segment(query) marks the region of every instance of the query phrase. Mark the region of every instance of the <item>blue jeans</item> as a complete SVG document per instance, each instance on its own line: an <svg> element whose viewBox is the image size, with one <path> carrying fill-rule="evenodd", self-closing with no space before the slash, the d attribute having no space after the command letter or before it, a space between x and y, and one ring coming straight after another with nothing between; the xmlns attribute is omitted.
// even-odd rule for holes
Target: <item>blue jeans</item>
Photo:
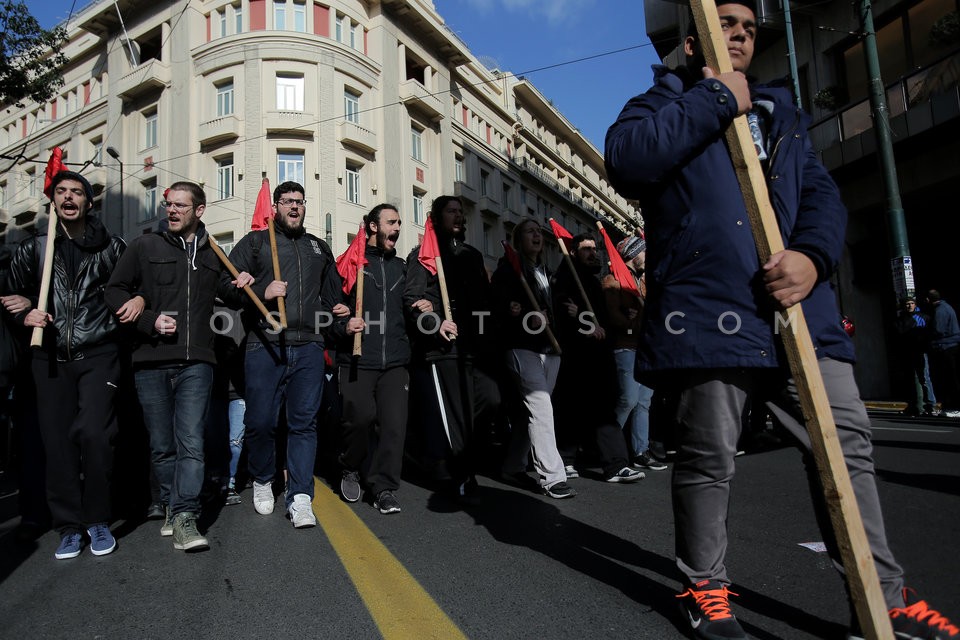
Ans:
<svg viewBox="0 0 960 640"><path fill-rule="evenodd" d="M142 369L135 372L135 381L145 423L150 439L152 465L160 487L160 501L168 504L172 514L187 512L199 513L200 505L199 496L204 482L204 432L213 380L213 367L208 363L196 363L179 367Z"/></svg>
<svg viewBox="0 0 960 640"><path fill-rule="evenodd" d="M244 435L244 419L246 407L245 400L241 398L230 401L228 407L229 437L230 456L229 469L229 475L231 482L236 478L239 460L242 450Z"/></svg>
<svg viewBox="0 0 960 640"><path fill-rule="evenodd" d="M639 456L646 452L649 447L649 414L653 390L637 382L634 377L635 350L629 349L617 349L614 353L617 369L619 395L615 407L617 422L622 429L629 427L629 434L633 456Z"/></svg>
<svg viewBox="0 0 960 640"><path fill-rule="evenodd" d="M247 347L245 362L246 388L245 398L248 402L244 419L249 471L253 479L259 483L272 482L276 471L276 429L280 408L285 399L288 435L286 464L289 486L286 497L287 506L291 505L294 494L314 495L313 471L317 444L316 422L322 395L325 365L322 344L316 343L286 347L282 350L275 344L264 345L258 340L251 340Z"/></svg>

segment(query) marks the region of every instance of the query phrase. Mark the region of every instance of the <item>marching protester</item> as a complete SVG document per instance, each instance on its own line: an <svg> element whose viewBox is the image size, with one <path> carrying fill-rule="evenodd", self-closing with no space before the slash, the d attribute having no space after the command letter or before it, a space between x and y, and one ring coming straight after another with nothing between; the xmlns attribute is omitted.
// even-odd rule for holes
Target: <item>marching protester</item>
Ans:
<svg viewBox="0 0 960 640"><path fill-rule="evenodd" d="M909 382L912 393L903 414L911 416L934 416L938 411L936 407L937 402L931 379L927 352L929 348L931 323L931 318L918 307L914 297L907 297L894 324L900 339L900 347L907 365Z"/></svg>
<svg viewBox="0 0 960 640"><path fill-rule="evenodd" d="M555 386L561 358L549 327L554 324L550 274L543 260L544 241L539 223L526 217L514 228L507 256L498 267L492 278L494 320L498 326L501 345L507 349L506 360L511 380L519 392L523 406L521 417L516 420L502 468L504 477L525 480L530 453L540 488L546 495L558 499L574 497L577 493L568 483L563 461L557 448L551 395Z"/></svg>
<svg viewBox="0 0 960 640"><path fill-rule="evenodd" d="M117 318L107 306L101 293L126 246L120 237L112 236L99 219L92 215L94 193L90 183L79 173L63 170L54 175L47 191L57 218L55 238L40 234L22 241L12 259L6 289L11 295L2 302L23 326L43 329L42 347L32 353L32 370L36 391L36 412L46 458L46 494L54 529L61 535L55 557L60 560L79 556L84 545L84 531L89 536L91 553L98 556L110 554L117 546L108 526L111 518L111 481L117 424L114 400L120 377L119 348L116 333L119 322L135 322L143 307L143 298L137 298L117 309ZM38 306L46 248L49 241L54 243L49 305L50 312L39 311Z"/></svg>
<svg viewBox="0 0 960 640"><path fill-rule="evenodd" d="M653 390L637 381L634 376L637 344L643 317L643 309L646 286L643 276L646 253L645 239L631 234L615 245L619 255L624 262L634 283L634 288L622 286L613 273L605 275L602 282L610 328L613 335L618 394L615 406L617 424L627 433L632 449L631 461L634 468L644 470L665 470L667 466L653 457L649 449L650 412Z"/></svg>
<svg viewBox="0 0 960 640"><path fill-rule="evenodd" d="M272 308L276 308L280 299L286 300L287 327L278 333L258 314L248 333L245 355L245 440L249 471L253 481L253 503L258 514L267 515L273 513L275 502L274 481L276 473L276 433L281 406L285 406L287 431L285 509L294 527L303 528L317 525L312 506L314 491L313 472L317 446L317 415L320 408L324 381L324 333L331 322L333 307L340 299L340 282L331 250L324 241L307 232L303 224L307 208L303 185L287 181L274 188L272 209L276 228L276 251L282 280L275 277L268 230L252 231L239 241L229 256L238 270L250 273L257 280L252 290ZM236 291L223 301L237 308L249 300ZM253 318L257 311L250 309Z"/></svg>
<svg viewBox="0 0 960 640"><path fill-rule="evenodd" d="M610 182L624 197L637 199L644 210L649 244L646 317L636 363L640 379L671 387L681 395L676 417L680 442L672 479L677 565L686 582L680 599L696 638L747 638L730 608L726 556L729 497L741 417L750 393L763 395L770 410L801 446L823 537L838 567L840 558L804 425L797 394L774 330L783 309L802 303L817 353L838 436L894 630L903 638L955 637L958 630L905 587L902 571L888 547L877 491L868 418L853 376L853 343L840 325L840 316L829 280L843 251L846 214L836 186L811 149L807 133L809 118L793 105L788 90L753 84L747 78L758 29L752 0L721 1L718 14L734 71L717 75L706 66L694 24L682 44L688 63L679 69L655 67L653 88L629 101L607 133L605 158ZM736 116L747 113L754 124L757 145L786 247L759 264L743 198L723 135Z"/></svg>
<svg viewBox="0 0 960 640"><path fill-rule="evenodd" d="M250 284L250 274L243 273L231 283L221 283L220 266L201 218L207 205L204 190L195 183L183 181L172 184L165 196L168 230L138 236L118 263L104 293L107 304L119 314L120 319L135 322L138 334L132 357L136 387L150 441L152 464L160 489L160 499L166 506L166 516L160 530L161 536L173 536L174 549L197 552L210 546L197 527L204 476L204 435L213 383L213 367L216 362L212 318L216 296L223 298L228 290ZM143 311L134 319L123 311L139 300Z"/></svg>
<svg viewBox="0 0 960 640"><path fill-rule="evenodd" d="M433 201L422 244L411 252L408 258L404 300L413 318L413 369L428 454L441 464L436 474L447 481L453 497L468 501L475 501L477 486L475 476L477 451L475 433L478 426L492 421L500 405L500 395L496 384L487 372L494 343L490 321L490 285L481 253L465 242L466 221L459 197L442 195ZM435 260L438 256L445 274L446 293L442 293L442 288ZM425 251L428 239L435 232L436 255ZM443 295L448 296L451 318L445 318ZM425 310L424 300L430 303L430 310Z"/></svg>
<svg viewBox="0 0 960 640"><path fill-rule="evenodd" d="M410 347L406 320L408 316L404 304L405 262L395 254L402 222L395 205L379 204L364 217L364 231L355 242L366 240L362 247L358 245L352 258L350 277L346 277L347 303L352 317L335 319L331 335L338 340L337 353L338 375L342 404L341 424L343 443L339 460L342 467L341 494L347 502L357 502L362 495L361 478L374 496L374 507L384 514L399 513L401 508L395 493L399 487L407 422ZM360 355L355 355L354 345L359 335ZM357 317L356 310L362 308L362 316ZM357 301L358 291L362 291L362 299Z"/></svg>
<svg viewBox="0 0 960 640"><path fill-rule="evenodd" d="M930 371L933 383L941 402L941 416L947 418L960 418L960 327L954 308L943 300L938 290L931 289L927 294L931 317L929 333L929 349Z"/></svg>
<svg viewBox="0 0 960 640"><path fill-rule="evenodd" d="M559 268L553 279L553 300L560 344L563 351L556 387L553 393L558 446L569 475L576 470L577 454L581 445L596 447L604 480L616 483L629 483L645 478L644 473L630 467L625 439L616 417L616 366L611 342L606 332L609 325L604 294L598 277L601 267L595 239L589 234L579 234L571 240L571 260Z"/></svg>

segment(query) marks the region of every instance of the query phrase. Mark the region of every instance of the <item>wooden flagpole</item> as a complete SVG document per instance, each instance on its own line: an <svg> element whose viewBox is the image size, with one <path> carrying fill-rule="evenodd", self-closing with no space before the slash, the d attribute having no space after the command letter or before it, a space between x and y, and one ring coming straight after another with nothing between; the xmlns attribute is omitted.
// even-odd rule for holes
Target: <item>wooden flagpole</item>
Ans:
<svg viewBox="0 0 960 640"><path fill-rule="evenodd" d="M795 331L780 331L799 399L841 555L848 585L865 638L893 640L891 626L872 555L837 435L836 428L811 338L801 306L797 304L788 311L788 318ZM770 202L765 179L745 116L736 117L725 133L732 160L742 190L761 264L784 247L775 213ZM700 39L706 63L719 74L733 71L714 0L690 0L698 34L708 34Z"/></svg>
<svg viewBox="0 0 960 640"><path fill-rule="evenodd" d="M278 332L282 330L282 327L272 315L249 285L243 287L243 289L254 303L258 310L262 313L264 317L270 324L274 330ZM208 240L212 249L220 260L235 278L239 278L239 272L216 242L212 236L208 236Z"/></svg>
<svg viewBox="0 0 960 640"><path fill-rule="evenodd" d="M48 216L47 239L43 258L43 266L40 283L40 289L37 307L39 311L46 313L48 309L48 301L52 277L52 272L54 259L55 243L58 218L52 198L48 205ZM40 327L34 327L31 333L30 347L41 347L44 329Z"/></svg>
<svg viewBox="0 0 960 640"><path fill-rule="evenodd" d="M274 220L272 216L267 219L269 240L271 250L274 279L280 281L282 280L279 263ZM280 318L280 324L284 329L287 328L287 321L284 295L277 298L278 309Z"/></svg>
<svg viewBox="0 0 960 640"><path fill-rule="evenodd" d="M364 275L363 266L361 263L358 267L356 288L355 317L362 319L363 309ZM362 349L361 344L363 331L354 334L352 355L359 358L362 354Z"/></svg>
<svg viewBox="0 0 960 640"><path fill-rule="evenodd" d="M596 321L596 316L577 272L563 238L557 236L557 240L559 245L565 262L572 274L580 294L584 302L586 308L593 316Z"/></svg>

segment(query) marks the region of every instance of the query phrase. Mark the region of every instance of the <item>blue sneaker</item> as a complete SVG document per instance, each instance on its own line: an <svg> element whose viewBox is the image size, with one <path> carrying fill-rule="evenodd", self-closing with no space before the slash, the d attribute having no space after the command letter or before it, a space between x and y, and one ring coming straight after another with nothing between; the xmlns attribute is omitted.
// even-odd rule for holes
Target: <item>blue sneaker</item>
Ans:
<svg viewBox="0 0 960 640"><path fill-rule="evenodd" d="M68 559L76 557L80 555L83 545L83 541L82 534L78 533L67 533L62 536L60 544L55 553L55 559Z"/></svg>
<svg viewBox="0 0 960 640"><path fill-rule="evenodd" d="M90 527L87 532L91 540L90 550L93 555L100 556L108 554L114 551L116 547L116 542L107 525L108 524L100 523Z"/></svg>

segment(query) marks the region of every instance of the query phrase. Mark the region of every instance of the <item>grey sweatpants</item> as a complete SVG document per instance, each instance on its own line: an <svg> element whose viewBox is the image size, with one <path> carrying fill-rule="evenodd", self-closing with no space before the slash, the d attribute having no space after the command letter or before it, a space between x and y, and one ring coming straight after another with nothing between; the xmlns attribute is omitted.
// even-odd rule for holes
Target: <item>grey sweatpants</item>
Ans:
<svg viewBox="0 0 960 640"><path fill-rule="evenodd" d="M675 520L677 565L692 585L705 579L729 583L724 562L727 545L727 516L736 449L741 427L741 417L750 396L761 394L771 412L796 439L804 455L808 478L821 531L837 567L842 571L832 531L793 380L782 377L768 369L714 369L683 372L679 376L679 401L676 418L680 442L674 471L672 492ZM889 607L902 606L903 571L888 548L877 491L872 456L871 427L849 364L829 359L820 359L819 364L836 425L839 439L885 598Z"/></svg>

